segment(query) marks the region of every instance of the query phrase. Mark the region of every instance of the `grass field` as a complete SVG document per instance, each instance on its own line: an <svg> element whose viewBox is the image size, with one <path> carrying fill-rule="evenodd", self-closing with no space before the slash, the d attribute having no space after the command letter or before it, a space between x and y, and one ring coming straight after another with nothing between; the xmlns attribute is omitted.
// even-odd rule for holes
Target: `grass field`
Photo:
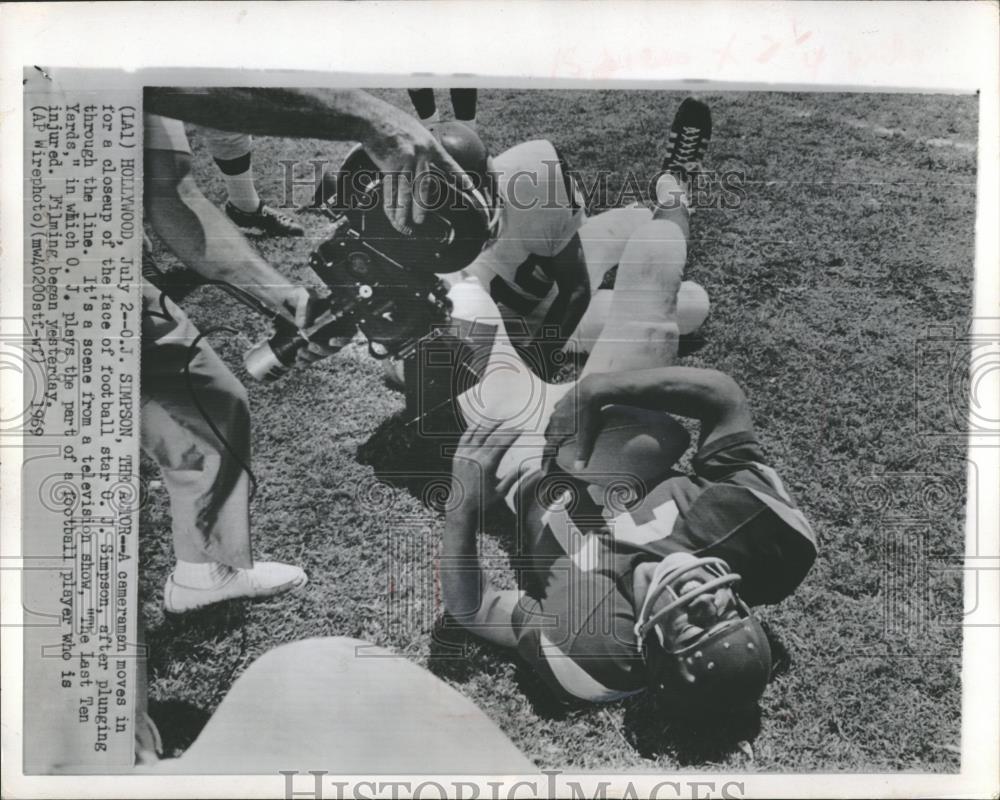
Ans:
<svg viewBox="0 0 1000 800"><path fill-rule="evenodd" d="M185 617L166 618L161 608L162 586L172 562L165 491L155 488L143 513L142 590L151 660L151 695L170 749L179 751L248 663L276 644L321 635L349 635L388 647L433 670L476 702L538 766L581 770L956 771L960 763L961 573L940 568L963 555L964 450L921 435L916 419L945 420L952 413L943 375L917 374L920 339L936 326L964 330L972 312L976 97L848 94L717 93L702 96L712 105L715 129L706 167L744 171L746 200L737 209L701 209L693 216L688 276L706 287L713 301L703 348L683 362L713 366L731 373L748 392L757 429L775 467L817 530L821 556L800 590L780 605L760 610L783 654L779 673L762 700L759 716L696 729L672 722L642 697L602 707L556 705L514 658L471 640L459 654L431 636L437 609L433 558L443 519L433 506L443 473L440 464L413 463L395 447L390 419L403 408L402 396L383 387L379 365L356 347L270 387L252 383L239 366L248 341L215 336L212 343L249 386L254 418L254 466L261 486L253 504L255 556L301 564L312 580L300 594L261 604L229 604ZM612 194L629 169L648 176L659 166L670 116L683 96L678 93L485 91L480 96L480 130L494 153L531 137L553 139L583 177L609 169ZM273 204L282 201L280 160L340 159L347 146L316 141L260 139L255 150L259 189ZM231 324L255 339L266 333L264 324L215 291L202 289L185 304L196 324ZM309 251L327 236L320 216L302 215L309 235L299 240L255 240L263 255L289 276L303 277ZM224 199L220 176L194 133L197 179L211 199ZM386 472L426 470L423 499ZM505 536L489 535L482 546L495 568L506 564ZM405 92L382 95L408 109ZM157 242L161 263L173 263Z"/></svg>

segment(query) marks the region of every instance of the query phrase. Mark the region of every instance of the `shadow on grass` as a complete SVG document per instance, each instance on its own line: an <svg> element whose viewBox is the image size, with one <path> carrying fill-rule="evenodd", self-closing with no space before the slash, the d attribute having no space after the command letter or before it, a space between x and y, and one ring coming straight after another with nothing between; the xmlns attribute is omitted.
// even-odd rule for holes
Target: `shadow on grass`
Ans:
<svg viewBox="0 0 1000 800"><path fill-rule="evenodd" d="M738 746L740 742L752 742L761 731L760 709L758 705L725 713L707 713L703 715L679 715L659 701L644 694L626 701L625 736L643 757L652 759L667 754L682 766L724 761ZM771 680L787 672L791 664L791 657L787 648L768 624L762 621L762 626L771 648L772 661Z"/></svg>
<svg viewBox="0 0 1000 800"><path fill-rule="evenodd" d="M372 467L377 478L392 487L406 491L433 513L445 513L449 491L453 452L459 441L460 434L422 436L416 424L407 424L410 418L405 411L383 421L366 441L358 447L357 456L359 463ZM514 517L504 503L498 503L487 511L484 531L496 537L503 548L515 547L516 542L513 533L515 529Z"/></svg>
<svg viewBox="0 0 1000 800"><path fill-rule="evenodd" d="M451 471L451 448L458 444L459 434L453 434L428 436L421 432L421 423L427 427L423 430L438 430L432 417L419 422L412 422L412 415L404 411L386 419L378 426L368 439L359 446L356 454L359 463L372 467L377 477L392 487L404 490L434 511L441 511L440 496L435 489Z"/></svg>
<svg viewBox="0 0 1000 800"><path fill-rule="evenodd" d="M211 715L206 711L186 702L173 700L163 701L151 701L148 705L148 713L156 725L161 737L164 758L176 758L190 747L207 723Z"/></svg>
<svg viewBox="0 0 1000 800"><path fill-rule="evenodd" d="M777 634L777 633L765 620L759 620L771 649L772 664L771 673L771 679L784 674L789 670L792 662L791 654Z"/></svg>
<svg viewBox="0 0 1000 800"><path fill-rule="evenodd" d="M432 673L440 678L461 684L467 682L475 675L488 671L490 666L498 661L509 659L510 653L503 648L489 643L472 636L454 620L446 615L436 622L432 632L427 666Z"/></svg>
<svg viewBox="0 0 1000 800"><path fill-rule="evenodd" d="M726 714L706 714L702 716L678 716L644 693L627 701L624 722L624 732L627 739L644 758L653 759L666 755L685 766L724 761L736 749L739 741L752 742L761 730L760 710L758 706Z"/></svg>
<svg viewBox="0 0 1000 800"><path fill-rule="evenodd" d="M146 627L145 642L148 648L150 669L155 670L165 669L171 662L190 657L198 657L206 648L206 644L222 637L226 637L244 628L247 621L247 602L243 600L232 600L183 614L164 613L158 625Z"/></svg>
<svg viewBox="0 0 1000 800"><path fill-rule="evenodd" d="M515 683L525 696L537 716L545 720L560 721L581 712L595 711L596 705L570 697L554 690L527 663L519 661L515 675Z"/></svg>

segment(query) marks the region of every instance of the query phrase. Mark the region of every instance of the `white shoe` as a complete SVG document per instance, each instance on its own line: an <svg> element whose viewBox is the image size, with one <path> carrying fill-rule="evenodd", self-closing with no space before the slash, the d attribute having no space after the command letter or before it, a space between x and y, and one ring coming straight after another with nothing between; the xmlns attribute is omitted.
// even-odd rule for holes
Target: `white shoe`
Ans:
<svg viewBox="0 0 1000 800"><path fill-rule="evenodd" d="M228 573L214 586L207 588L194 588L177 583L172 572L166 583L164 591L164 608L172 613L184 613L226 600L242 598L260 598L272 596L300 588L309 582L305 572L299 567L278 562L257 561L252 569L229 568Z"/></svg>

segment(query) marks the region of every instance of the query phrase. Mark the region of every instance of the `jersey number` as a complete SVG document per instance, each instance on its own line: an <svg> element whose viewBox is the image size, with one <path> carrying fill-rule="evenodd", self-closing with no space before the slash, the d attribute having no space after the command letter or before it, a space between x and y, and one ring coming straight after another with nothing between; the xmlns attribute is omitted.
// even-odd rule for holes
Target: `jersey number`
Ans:
<svg viewBox="0 0 1000 800"><path fill-rule="evenodd" d="M490 283L490 293L494 300L523 316L529 315L550 292L554 284L554 280L546 275L545 270L553 259L532 254L516 269L514 283L522 292L517 291L499 275L494 276ZM536 268L541 268L542 275L537 274Z"/></svg>

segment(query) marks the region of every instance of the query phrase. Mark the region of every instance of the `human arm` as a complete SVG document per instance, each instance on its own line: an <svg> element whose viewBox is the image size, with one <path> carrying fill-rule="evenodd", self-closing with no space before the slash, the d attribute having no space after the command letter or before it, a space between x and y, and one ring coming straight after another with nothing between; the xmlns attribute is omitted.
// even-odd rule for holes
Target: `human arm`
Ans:
<svg viewBox="0 0 1000 800"><path fill-rule="evenodd" d="M293 89L241 87L151 87L144 92L144 111L217 128L260 135L361 142L368 154L383 172L405 174L409 180L398 181L397 193L385 192L386 212L398 230L404 230L411 221L417 225L423 221L432 182L420 178L434 165L471 187L469 179L426 129L415 118L361 90ZM413 196L411 186L418 186L418 196Z"/></svg>
<svg viewBox="0 0 1000 800"><path fill-rule="evenodd" d="M565 247L546 264L544 268L549 277L554 280L558 294L545 314L541 330L558 330L557 338L548 337L538 340L538 344L548 351L545 355L561 350L574 331L588 308L591 296L591 288L585 255L579 234L575 233ZM545 358L545 364L553 363L550 358Z"/></svg>
<svg viewBox="0 0 1000 800"><path fill-rule="evenodd" d="M511 440L511 434L502 430L498 423L490 426L473 426L464 434L454 458L452 473L452 495L456 500L447 511L440 568L440 578L445 609L462 626L490 642L508 647L516 647L517 642L512 623L512 616L520 595L518 591L492 589L478 559L477 538L482 511L506 493L517 476L517 472L501 481L496 480L496 469Z"/></svg>
<svg viewBox="0 0 1000 800"><path fill-rule="evenodd" d="M191 174L191 158L189 154L163 150L147 150L144 159L146 177L144 202L147 218L163 240L187 268L210 281L227 284L253 297L261 306L301 328L309 324L316 310L313 296L306 288L292 283L263 258L235 229L231 221L200 190ZM301 349L296 357L300 364L310 363L330 353L333 343L316 343Z"/></svg>
<svg viewBox="0 0 1000 800"><path fill-rule="evenodd" d="M577 448L575 467L582 468L588 461L600 428L601 410L604 406L617 403L666 412L697 419L701 422L701 446L732 433L751 431L752 425L746 396L734 380L721 371L701 368L671 366L660 368L617 373L597 373L587 376L578 383L575 392L569 393L557 404L547 434L557 440L575 432Z"/></svg>

